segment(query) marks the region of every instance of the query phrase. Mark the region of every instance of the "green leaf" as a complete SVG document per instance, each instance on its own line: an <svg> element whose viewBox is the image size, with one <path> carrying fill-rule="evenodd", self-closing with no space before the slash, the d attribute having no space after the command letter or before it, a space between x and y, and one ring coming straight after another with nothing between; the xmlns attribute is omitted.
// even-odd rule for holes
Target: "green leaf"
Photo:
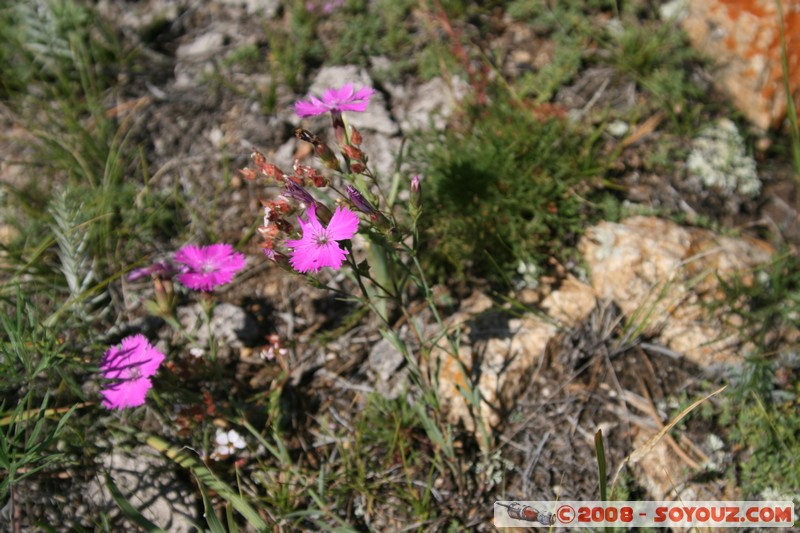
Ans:
<svg viewBox="0 0 800 533"><path fill-rule="evenodd" d="M105 473L105 477L106 485L115 501L123 513L138 526L147 532L160 533L166 533L166 532L142 515L140 511L133 506L116 485L109 474Z"/></svg>
<svg viewBox="0 0 800 533"><path fill-rule="evenodd" d="M246 519L249 525L259 531L267 529L267 524L252 506L226 483L216 477L213 472L187 453L183 449L171 446L160 438L144 433L140 433L136 436L143 442L160 452L181 466L191 471L201 485L205 485L213 489L225 500L231 503L236 510Z"/></svg>
<svg viewBox="0 0 800 533"><path fill-rule="evenodd" d="M201 493L204 507L204 517L212 533L226 533L224 526L218 516L217 516L212 503L208 496L207 492L203 483L198 478L197 480L199 489Z"/></svg>

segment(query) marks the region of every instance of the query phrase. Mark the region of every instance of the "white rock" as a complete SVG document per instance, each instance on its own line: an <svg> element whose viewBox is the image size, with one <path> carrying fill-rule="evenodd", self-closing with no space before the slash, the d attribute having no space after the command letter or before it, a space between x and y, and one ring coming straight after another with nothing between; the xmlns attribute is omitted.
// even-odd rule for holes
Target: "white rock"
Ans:
<svg viewBox="0 0 800 533"><path fill-rule="evenodd" d="M405 133L417 130L426 130L432 127L437 130L441 130L446 127L447 119L452 113L458 102L465 94L467 90L463 81L455 75L449 83L439 77L433 79L420 86L407 89L399 86L393 86L388 89L392 92L393 106L393 112L398 118L401 128Z"/></svg>
<svg viewBox="0 0 800 533"><path fill-rule="evenodd" d="M752 270L754 266L768 262L774 250L766 243L752 239L718 236L707 230L681 227L674 223L653 217L632 217L620 223L603 222L587 230L578 246L590 271L591 285L599 297L616 302L625 315L644 333L657 337L661 343L682 354L697 364L706 367L721 363L741 361L743 354L732 349L746 339L746 335L722 317L709 313L702 303L703 299L721 297L719 278L739 274L746 283L753 282Z"/></svg>
<svg viewBox="0 0 800 533"><path fill-rule="evenodd" d="M174 475L163 469L166 459L149 447L140 446L129 452L116 449L98 459L104 470L108 471L117 486L125 497L148 519L164 530L177 533L195 531L192 522L198 520L193 494L188 487L178 483ZM98 509L103 509L112 516L118 516L122 514L106 486L101 476L95 476L88 482L87 495Z"/></svg>
<svg viewBox="0 0 800 533"><path fill-rule="evenodd" d="M275 17L280 7L280 4L279 0L217 0L220 4L232 6L245 6L247 13L252 15L256 14L263 15L267 18L270 19Z"/></svg>
<svg viewBox="0 0 800 533"><path fill-rule="evenodd" d="M176 57L180 60L193 59L210 56L219 51L222 47L224 43L224 36L221 32L211 31L200 36L191 42L179 46L175 53Z"/></svg>
<svg viewBox="0 0 800 533"><path fill-rule="evenodd" d="M195 357L203 356L204 348L209 346L210 341L209 330L213 332L216 345L218 357L225 358L244 347L246 342L255 340L253 336L258 334L258 327L254 320L240 307L226 303L219 303L214 308L210 326L206 326L204 312L200 304L177 308L178 318L183 327L193 336L195 343L192 353Z"/></svg>
<svg viewBox="0 0 800 533"><path fill-rule="evenodd" d="M621 120L613 120L607 127L608 133L615 137L619 138L623 136L627 133L629 129L629 125L625 122Z"/></svg>
<svg viewBox="0 0 800 533"><path fill-rule="evenodd" d="M658 9L659 15L663 21L679 21L688 16L689 0L672 0L662 4Z"/></svg>

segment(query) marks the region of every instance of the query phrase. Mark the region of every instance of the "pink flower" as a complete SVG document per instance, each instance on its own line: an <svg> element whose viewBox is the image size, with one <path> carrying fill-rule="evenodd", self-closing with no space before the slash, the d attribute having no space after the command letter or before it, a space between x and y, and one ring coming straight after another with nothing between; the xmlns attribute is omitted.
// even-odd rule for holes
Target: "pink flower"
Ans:
<svg viewBox="0 0 800 533"><path fill-rule="evenodd" d="M142 405L145 401L145 396L152 385L150 377L156 373L165 356L147 341L144 335L139 334L124 338L119 346L112 346L106 352L100 367L103 377L111 381L101 393L104 397L103 406L109 409L120 409Z"/></svg>
<svg viewBox="0 0 800 533"><path fill-rule="evenodd" d="M244 268L246 261L245 256L234 251L230 244L215 244L207 246L186 245L175 254L175 262L185 265L184 270L177 277L178 281L193 290L211 291L218 286L229 283L237 272Z"/></svg>
<svg viewBox="0 0 800 533"><path fill-rule="evenodd" d="M302 239L286 241L286 245L293 249L290 260L291 265L299 272L317 272L323 267L329 267L338 270L344 261L348 251L338 246L337 241L351 239L357 231L359 220L355 213L344 207L338 206L326 228L317 219L314 203L306 208L307 221L297 218L302 230Z"/></svg>
<svg viewBox="0 0 800 533"><path fill-rule="evenodd" d="M347 84L338 89L332 88L328 88L325 92L321 100L311 96L307 101L302 100L295 103L295 111L299 117L305 117L323 114L329 111L336 113L343 111L352 111L361 112L365 111L369 103L369 99L375 91L371 88L367 87L362 88L356 92L352 84Z"/></svg>

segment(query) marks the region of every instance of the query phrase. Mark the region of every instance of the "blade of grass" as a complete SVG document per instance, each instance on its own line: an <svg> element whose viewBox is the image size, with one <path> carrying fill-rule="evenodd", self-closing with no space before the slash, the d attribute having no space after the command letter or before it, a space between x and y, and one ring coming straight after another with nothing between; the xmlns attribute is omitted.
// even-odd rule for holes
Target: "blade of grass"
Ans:
<svg viewBox="0 0 800 533"><path fill-rule="evenodd" d="M212 533L227 533L215 511L204 484L197 478L198 487L201 493L204 509L204 517Z"/></svg>
<svg viewBox="0 0 800 533"><path fill-rule="evenodd" d="M607 488L606 469L607 469L602 430L598 430L595 435L595 448L598 465L599 483L600 501L607 501Z"/></svg>
<svg viewBox="0 0 800 533"><path fill-rule="evenodd" d="M260 531L268 528L267 524L249 503L224 482L218 479L213 472L183 450L172 446L160 438L144 433L139 433L136 438L163 454L181 466L191 471L199 482L206 485L214 490L224 499L230 502L233 506L247 521L249 525Z"/></svg>
<svg viewBox="0 0 800 533"><path fill-rule="evenodd" d="M106 472L105 477L106 486L118 506L124 514L138 526L145 531L152 533L166 533L166 531L159 527L148 519L137 509L129 501L122 493L113 480Z"/></svg>
<svg viewBox="0 0 800 533"><path fill-rule="evenodd" d="M728 387L726 385L696 401L687 407L677 415L667 424L641 446L635 450L624 459L619 466L612 481L612 488L611 493L612 496L622 470L628 463L635 464L642 460L668 432L690 413L700 405L712 397L724 391Z"/></svg>

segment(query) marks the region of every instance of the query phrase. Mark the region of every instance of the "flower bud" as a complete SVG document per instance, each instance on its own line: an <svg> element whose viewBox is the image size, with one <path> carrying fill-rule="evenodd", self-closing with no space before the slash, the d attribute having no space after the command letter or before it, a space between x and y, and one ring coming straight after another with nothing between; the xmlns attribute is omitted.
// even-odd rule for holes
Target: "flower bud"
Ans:
<svg viewBox="0 0 800 533"><path fill-rule="evenodd" d="M134 281L146 276L150 276L154 279L170 279L179 273L179 269L172 263L167 261L158 261L148 266L132 270L128 276L128 281Z"/></svg>
<svg viewBox="0 0 800 533"><path fill-rule="evenodd" d="M251 153L251 158L254 164L258 167L260 167L266 164L267 164L267 160L265 156L259 152L257 151L253 151L255 152Z"/></svg>
<svg viewBox="0 0 800 533"><path fill-rule="evenodd" d="M287 214L291 211L291 206L282 197L277 199L271 200L259 199L265 212L265 220L274 221Z"/></svg>
<svg viewBox="0 0 800 533"><path fill-rule="evenodd" d="M153 280L156 305L159 312L163 316L173 316L177 299L174 290L172 279L162 279L154 277Z"/></svg>
<svg viewBox="0 0 800 533"><path fill-rule="evenodd" d="M283 194L286 196L306 205L306 206L314 204L315 200L305 188L291 180L285 180L285 185Z"/></svg>
<svg viewBox="0 0 800 533"><path fill-rule="evenodd" d="M316 154L322 161L325 166L331 170L340 171L340 165L337 157L327 144L321 142L313 145Z"/></svg>
<svg viewBox="0 0 800 533"><path fill-rule="evenodd" d="M350 169L351 173L356 174L362 174L366 169L366 167L363 163L359 162L354 162L350 164Z"/></svg>
<svg viewBox="0 0 800 533"><path fill-rule="evenodd" d="M282 253L275 250L271 248L264 248L263 250L265 255L268 259L276 264L280 267L290 272L294 272L293 268L292 268L288 257Z"/></svg>
<svg viewBox="0 0 800 533"><path fill-rule="evenodd" d="M352 185L347 185L346 189L349 199L357 209L370 216L377 212L370 202Z"/></svg>
<svg viewBox="0 0 800 533"><path fill-rule="evenodd" d="M265 248L272 248L274 245L276 239L280 232L278 226L273 224L263 226L259 226L257 230L263 241L261 245Z"/></svg>
<svg viewBox="0 0 800 533"><path fill-rule="evenodd" d="M315 187L319 188L326 187L330 184L330 180L323 175L318 173L314 173L310 178L312 181Z"/></svg>
<svg viewBox="0 0 800 533"><path fill-rule="evenodd" d="M368 215L371 221L379 227L386 229L391 227L392 225L388 218L374 207L354 186L348 185L346 189L350 200L357 209Z"/></svg>
<svg viewBox="0 0 800 533"><path fill-rule="evenodd" d="M346 145L341 148L343 152L350 160L363 161L364 159L364 153L360 149L355 146L351 145Z"/></svg>
<svg viewBox="0 0 800 533"><path fill-rule="evenodd" d="M257 173L253 170L249 168L242 168L244 169L239 169L238 171L242 177L246 179L251 181L257 178Z"/></svg>
<svg viewBox="0 0 800 533"><path fill-rule="evenodd" d="M327 168L338 171L340 170L339 160L327 144L318 136L302 128L297 128L295 131L295 136L299 139L313 145L315 153L322 161Z"/></svg>
<svg viewBox="0 0 800 533"><path fill-rule="evenodd" d="M277 181L281 181L285 178L285 174L280 168L273 164L266 164L258 168L266 177L273 179Z"/></svg>
<svg viewBox="0 0 800 533"><path fill-rule="evenodd" d="M413 212L418 212L421 207L422 201L422 195L420 179L419 175L414 175L411 180L410 191L410 204Z"/></svg>
<svg viewBox="0 0 800 533"><path fill-rule="evenodd" d="M411 184L410 188L412 193L419 194L420 192L420 180L421 182L419 175L414 175L411 180Z"/></svg>
<svg viewBox="0 0 800 533"><path fill-rule="evenodd" d="M356 146L360 146L362 142L363 138L359 131L354 127L351 126L351 133L350 138L351 144L355 145Z"/></svg>

